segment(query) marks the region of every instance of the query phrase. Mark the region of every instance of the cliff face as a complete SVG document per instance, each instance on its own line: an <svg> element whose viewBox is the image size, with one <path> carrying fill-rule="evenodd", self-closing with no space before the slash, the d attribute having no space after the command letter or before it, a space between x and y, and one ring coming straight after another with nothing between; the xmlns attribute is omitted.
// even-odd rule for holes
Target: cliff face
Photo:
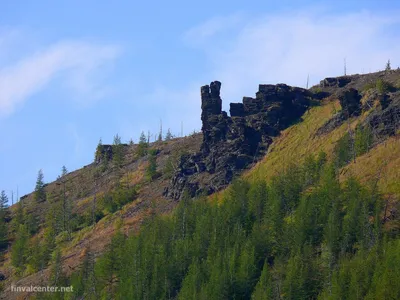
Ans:
<svg viewBox="0 0 400 300"><path fill-rule="evenodd" d="M255 98L244 97L242 103L230 103L230 117L222 108L222 100L220 96L221 82L215 81L210 84L201 87L201 101L202 115L201 113L203 139L200 152L193 155L182 156L178 170L173 176L170 186L164 190L164 196L180 199L185 188L191 197L203 193L210 194L223 188L231 182L236 174L261 158L265 153L272 141L272 137L278 135L280 131L297 122L314 100L318 99L317 95L308 90L283 84L273 85L260 85Z"/></svg>

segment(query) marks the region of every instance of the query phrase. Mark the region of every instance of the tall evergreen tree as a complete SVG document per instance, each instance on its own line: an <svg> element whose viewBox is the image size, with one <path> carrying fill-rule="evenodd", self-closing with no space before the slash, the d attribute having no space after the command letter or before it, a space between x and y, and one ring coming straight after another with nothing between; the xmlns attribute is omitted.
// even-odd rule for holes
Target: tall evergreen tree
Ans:
<svg viewBox="0 0 400 300"><path fill-rule="evenodd" d="M95 162L97 162L102 159L102 140L101 137L96 148L95 155Z"/></svg>
<svg viewBox="0 0 400 300"><path fill-rule="evenodd" d="M146 175L148 179L148 180L152 181L156 176L157 174L157 168L156 155L157 151L154 149L153 149L149 151L149 163L146 169Z"/></svg>
<svg viewBox="0 0 400 300"><path fill-rule="evenodd" d="M5 212L8 207L8 198L4 190L2 190L0 196L0 213L1 213Z"/></svg>
<svg viewBox="0 0 400 300"><path fill-rule="evenodd" d="M390 59L389 59L386 64L385 70L386 72L391 70L391 66Z"/></svg>
<svg viewBox="0 0 400 300"><path fill-rule="evenodd" d="M8 198L4 190L2 190L0 196L0 250L6 247L7 246L8 238L8 229L6 221L6 219L8 211Z"/></svg>
<svg viewBox="0 0 400 300"><path fill-rule="evenodd" d="M168 128L165 138L166 141L168 141L172 139L173 137L173 136L169 128Z"/></svg>
<svg viewBox="0 0 400 300"><path fill-rule="evenodd" d="M68 171L66 167L64 166L66 165L62 166L61 178L62 177L63 177L68 174Z"/></svg>
<svg viewBox="0 0 400 300"><path fill-rule="evenodd" d="M160 129L157 140L160 141L162 141L163 137L163 134L162 123L160 120Z"/></svg>
<svg viewBox="0 0 400 300"><path fill-rule="evenodd" d="M46 193L44 187L44 178L43 171L40 169L38 172L34 195L34 198L36 202L42 202L46 200Z"/></svg>
<svg viewBox="0 0 400 300"><path fill-rule="evenodd" d="M11 262L13 266L17 269L17 272L21 272L25 269L27 256L29 234L26 225L19 225L15 240L12 247L11 256Z"/></svg>
<svg viewBox="0 0 400 300"><path fill-rule="evenodd" d="M146 155L147 153L148 144L146 136L144 132L142 132L140 136L137 152L140 157L142 157Z"/></svg>
<svg viewBox="0 0 400 300"><path fill-rule="evenodd" d="M115 165L115 166L120 167L122 166L123 158L123 146L121 142L121 138L118 134L114 136L114 137L112 149L113 149L113 161Z"/></svg>

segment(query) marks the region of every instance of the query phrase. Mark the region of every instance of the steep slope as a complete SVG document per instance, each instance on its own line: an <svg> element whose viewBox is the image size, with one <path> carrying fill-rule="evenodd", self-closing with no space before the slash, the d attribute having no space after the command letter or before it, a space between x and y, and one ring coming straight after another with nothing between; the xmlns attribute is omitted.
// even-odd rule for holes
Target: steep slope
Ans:
<svg viewBox="0 0 400 300"><path fill-rule="evenodd" d="M323 80L320 85L307 91L282 85L274 86L261 85L256 99L245 98L242 104L231 104L231 117L220 110L219 83L212 83L211 89L202 87L203 133L180 139L153 143L149 147L156 150L159 177L149 180L145 177L150 156L139 157L137 145L124 147L123 167L117 168L111 163L103 168L102 160L70 173L56 182L46 185L46 191L56 204L63 201L63 181L67 185L66 197L72 200L74 217L86 216L90 217L96 204L94 200L103 198L121 185L135 188L135 195L114 213L103 209L101 219L95 224L75 228L71 240L58 238L57 244L62 250L64 273L70 274L78 270L88 248L97 256L103 253L117 229L122 223L122 231L127 235L137 230L145 220L152 220L153 216L171 212L186 189L192 197L203 193L210 194L226 187L230 181L259 159L264 158L243 176L251 182L257 182L261 179L268 181L292 165L299 165L310 155L324 151L329 161L335 161L337 154L337 145L347 133L355 134L360 126L371 126L372 138L365 153L355 155L340 168L340 178L343 183L352 174L363 182L374 183L385 196L387 205L383 217L389 219L385 224L391 230L398 228L398 203L400 195L400 146L398 129L399 95L395 88L400 79L400 72L394 72L351 76L343 78ZM51 270L46 269L39 274L31 271L26 272L18 277L13 274L15 270L11 267L10 254L6 252L1 271L6 276L4 297L8 299L12 296L6 288L13 282L22 285L39 284L40 280L47 280ZM22 202L27 215L37 215L40 224L37 236L43 237L45 216L51 205L50 201L36 203L31 194L23 197ZM378 83L380 79L394 87L382 91ZM359 96L361 100L354 110L352 101ZM345 94L352 88L357 90L357 96ZM289 104L282 104L286 98L291 99ZM271 101L278 94L281 100ZM17 207L11 207L15 217ZM224 192L219 195L223 197L228 193ZM262 103L269 103L264 108Z"/></svg>

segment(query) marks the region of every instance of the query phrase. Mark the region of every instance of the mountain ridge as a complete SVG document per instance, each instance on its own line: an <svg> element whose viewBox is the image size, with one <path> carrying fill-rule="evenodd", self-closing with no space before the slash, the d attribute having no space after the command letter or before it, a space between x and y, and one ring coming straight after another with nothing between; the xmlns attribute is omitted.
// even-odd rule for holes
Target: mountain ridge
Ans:
<svg viewBox="0 0 400 300"><path fill-rule="evenodd" d="M116 211L105 215L93 225L79 229L74 233L71 241L66 240L59 242L63 252L64 268L67 274L78 268L84 251L88 246L95 250L95 256L100 255L115 231L115 225L121 218L123 223L122 227L126 235L138 231L143 222L148 222L154 214L167 214L174 209L186 189L191 197L205 193L209 195L226 188L233 179L244 172L244 177L253 178L270 178L284 166L284 160L288 164L301 161L308 154L323 150L327 152L328 159L333 159L335 145L349 130L355 132L358 125L375 124L379 130L381 122L386 129L393 124L393 130L382 132L378 130L367 152L359 156L353 161L343 166L342 173L357 171L359 159L366 165L371 164L376 151L390 153L390 167L386 166L387 174L389 169L396 169L400 164L395 158L399 157L398 120L394 118L400 111L399 93L389 87L383 91L378 91L379 79L383 80L396 90L400 86L400 71L390 71L363 75L343 76L336 79L329 78L322 80L320 84L309 89L292 88L285 85L260 85L257 98L244 97L242 104L231 104L231 117L222 112L219 91L222 84L215 82L201 88L203 133L164 142L151 143L147 147L158 150L156 156L158 177L153 180L146 179L145 171L149 164L149 154L142 157L137 154L139 145L123 146L123 167L119 168L112 165L112 154L107 156L106 161L110 161L110 165L102 173L102 160L97 160L81 169L69 173L63 178L44 187L55 202L63 200L59 191L63 181L71 183L67 190L67 197L71 199L75 205L74 213L78 216L92 210L93 197L102 198L122 184L137 188L134 198ZM300 99L299 110L295 117L283 122L276 121L285 119L285 114L278 115L275 122L260 121L265 114L253 119L251 112L263 111L257 105L264 103L273 103L269 97L277 97L278 93L284 100L286 95L291 101ZM49 206L48 202L36 204L32 193L20 198L25 206L26 214L38 214L40 227L37 236L43 235L44 213ZM235 165L235 173L218 186L205 189L216 178L210 175L232 168L231 162L236 163L240 155L247 155L245 162L239 166ZM400 176L397 171L384 177L394 187L380 186L394 199L391 208L395 208L400 194L396 182ZM13 276L13 270L10 265L10 253L7 252L4 261L6 284ZM27 285L38 280L38 273L32 273L19 281L18 285ZM339 121L331 125L330 131L322 133L317 131L325 126L337 115L347 113L347 117L336 117ZM223 157L232 152L237 152L236 157L227 159L218 166L214 158ZM247 147L249 138L253 135L258 135L257 147ZM272 112L279 111L280 107L270 105L265 110L272 107ZM14 219L17 208L15 204L11 209ZM264 149L257 149L260 142L264 142ZM355 102L356 110L346 104ZM166 174L165 170L172 165L172 171ZM112 150L112 146L103 145L104 149ZM231 135L235 130L241 134ZM197 188L191 191L190 184ZM236 141L238 148L232 147ZM347 93L352 88L355 92ZM226 174L219 174L226 179ZM306 104L301 101L307 98ZM358 173L366 174L365 170ZM168 159L175 155L174 159Z"/></svg>

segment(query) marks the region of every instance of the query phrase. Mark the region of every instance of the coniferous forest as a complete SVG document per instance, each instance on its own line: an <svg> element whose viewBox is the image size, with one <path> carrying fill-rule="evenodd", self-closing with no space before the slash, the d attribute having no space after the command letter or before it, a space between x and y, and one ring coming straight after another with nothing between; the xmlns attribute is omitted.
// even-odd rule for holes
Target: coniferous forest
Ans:
<svg viewBox="0 0 400 300"><path fill-rule="evenodd" d="M186 196L171 216L151 216L138 235L127 237L120 231L115 235L105 254L94 262L89 250L85 256L83 267L68 279L75 288L74 298L95 299L311 299L400 299L400 241L398 232L383 232L380 214L384 203L374 185L363 185L353 178L349 178L343 185L339 184L337 170L334 165L326 162L325 154L321 152L317 157L308 157L303 165L293 165L267 183L263 181L251 182L241 179L236 180L222 198L211 201L204 198L190 199Z"/></svg>

